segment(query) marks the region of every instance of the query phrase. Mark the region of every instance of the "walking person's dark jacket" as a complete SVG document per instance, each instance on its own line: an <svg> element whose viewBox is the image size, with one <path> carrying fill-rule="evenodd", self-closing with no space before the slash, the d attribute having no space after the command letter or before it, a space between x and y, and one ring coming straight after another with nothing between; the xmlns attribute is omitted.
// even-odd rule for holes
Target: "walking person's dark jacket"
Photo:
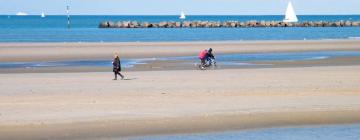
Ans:
<svg viewBox="0 0 360 140"><path fill-rule="evenodd" d="M121 64L120 59L121 58L117 57L115 59L114 57L113 64L113 72L120 72L121 70Z"/></svg>

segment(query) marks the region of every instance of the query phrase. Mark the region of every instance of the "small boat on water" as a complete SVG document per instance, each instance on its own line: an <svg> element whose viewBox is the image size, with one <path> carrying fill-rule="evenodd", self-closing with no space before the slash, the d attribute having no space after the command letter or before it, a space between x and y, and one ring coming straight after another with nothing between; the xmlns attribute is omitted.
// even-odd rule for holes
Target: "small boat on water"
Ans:
<svg viewBox="0 0 360 140"><path fill-rule="evenodd" d="M186 16L184 12L182 11L180 15L179 19L186 19Z"/></svg>
<svg viewBox="0 0 360 140"><path fill-rule="evenodd" d="M298 19L292 4L291 1L289 1L286 11L284 20L282 21L285 22L298 22Z"/></svg>
<svg viewBox="0 0 360 140"><path fill-rule="evenodd" d="M42 12L41 15L42 18L45 18L46 17L44 12Z"/></svg>
<svg viewBox="0 0 360 140"><path fill-rule="evenodd" d="M19 12L15 15L20 16L27 16L28 14L24 12Z"/></svg>

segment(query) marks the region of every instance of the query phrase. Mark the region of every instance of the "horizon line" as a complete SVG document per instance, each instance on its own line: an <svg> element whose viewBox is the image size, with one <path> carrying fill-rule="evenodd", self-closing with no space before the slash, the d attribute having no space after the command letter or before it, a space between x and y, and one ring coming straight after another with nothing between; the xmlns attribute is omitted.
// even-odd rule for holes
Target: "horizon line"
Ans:
<svg viewBox="0 0 360 140"><path fill-rule="evenodd" d="M151 15L143 14L103 14L105 15L97 14L71 14L69 15L76 16L177 16L180 14L167 14L159 15L155 14ZM284 16L284 14L270 14L266 15L262 14L252 14L254 15L248 14L192 14L188 14L185 16ZM360 14L299 14L296 16L335 16L339 15L350 16L360 16ZM0 14L0 16L39 16L42 14L31 14L25 15L7 14ZM46 16L67 16L67 14L47 14L45 13Z"/></svg>

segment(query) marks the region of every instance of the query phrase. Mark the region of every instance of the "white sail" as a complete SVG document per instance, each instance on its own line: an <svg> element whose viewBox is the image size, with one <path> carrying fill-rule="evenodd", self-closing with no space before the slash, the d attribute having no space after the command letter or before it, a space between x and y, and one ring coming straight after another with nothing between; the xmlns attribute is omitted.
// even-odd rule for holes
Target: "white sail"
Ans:
<svg viewBox="0 0 360 140"><path fill-rule="evenodd" d="M298 22L298 19L295 12L291 2L289 1L287 9L286 8L285 19L284 18L283 22Z"/></svg>
<svg viewBox="0 0 360 140"><path fill-rule="evenodd" d="M41 14L42 19L43 18L45 18L45 13L43 11Z"/></svg>
<svg viewBox="0 0 360 140"><path fill-rule="evenodd" d="M183 12L181 12L181 14L179 18L182 19L186 19L185 13Z"/></svg>
<svg viewBox="0 0 360 140"><path fill-rule="evenodd" d="M20 16L27 16L28 14L24 12L19 12L15 15Z"/></svg>

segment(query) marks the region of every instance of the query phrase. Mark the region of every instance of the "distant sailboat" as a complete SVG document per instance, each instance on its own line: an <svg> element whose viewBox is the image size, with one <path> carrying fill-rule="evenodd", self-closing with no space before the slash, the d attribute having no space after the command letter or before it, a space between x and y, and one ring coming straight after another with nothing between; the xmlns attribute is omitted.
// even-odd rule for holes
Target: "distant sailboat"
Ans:
<svg viewBox="0 0 360 140"><path fill-rule="evenodd" d="M20 16L27 16L28 14L24 12L19 12L15 15Z"/></svg>
<svg viewBox="0 0 360 140"><path fill-rule="evenodd" d="M44 12L42 12L41 15L42 18L45 18L46 17Z"/></svg>
<svg viewBox="0 0 360 140"><path fill-rule="evenodd" d="M182 19L186 19L185 13L183 12L181 12L181 14L179 18Z"/></svg>
<svg viewBox="0 0 360 140"><path fill-rule="evenodd" d="M291 1L289 1L287 9L286 8L285 19L284 18L283 22L298 22L298 19L296 15L292 4Z"/></svg>

